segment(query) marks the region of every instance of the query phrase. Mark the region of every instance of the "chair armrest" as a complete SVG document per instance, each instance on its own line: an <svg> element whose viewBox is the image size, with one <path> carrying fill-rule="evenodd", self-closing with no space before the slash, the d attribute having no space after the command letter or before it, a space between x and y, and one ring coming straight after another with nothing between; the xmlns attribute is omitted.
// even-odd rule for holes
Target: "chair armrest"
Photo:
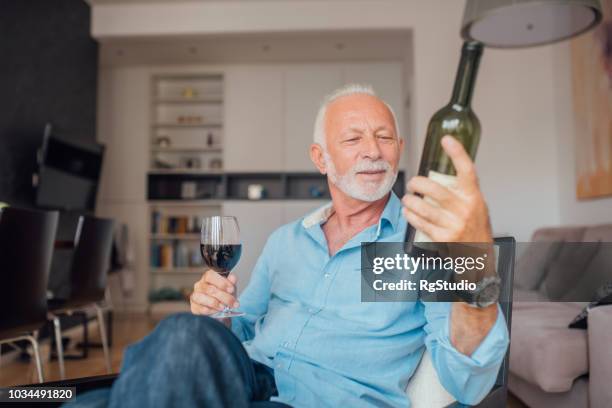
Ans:
<svg viewBox="0 0 612 408"><path fill-rule="evenodd" d="M612 305L607 305L594 308L589 311L588 318L589 375L589 392L590 406L596 407L601 406L607 406L612 400L612 387L610 387L610 378L612 378L612 349L610 339L612 339Z"/></svg>
<svg viewBox="0 0 612 408"><path fill-rule="evenodd" d="M472 406L463 404L456 402L446 406L445 408L466 408L470 407L481 408L490 408L505 407L507 403L507 386L495 386L490 392L479 404Z"/></svg>

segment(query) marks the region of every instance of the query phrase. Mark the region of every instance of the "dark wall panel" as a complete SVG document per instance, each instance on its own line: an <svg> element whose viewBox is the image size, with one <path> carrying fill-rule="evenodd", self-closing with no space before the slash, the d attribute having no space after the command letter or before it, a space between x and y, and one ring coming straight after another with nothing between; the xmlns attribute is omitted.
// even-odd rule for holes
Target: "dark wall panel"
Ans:
<svg viewBox="0 0 612 408"><path fill-rule="evenodd" d="M31 175L36 169L36 150L41 144L44 125L48 122L52 123L56 134L70 138L89 140L95 140L96 94L98 54L97 44L90 36L90 7L82 0L2 0L0 4L0 116L0 200L14 205L33 206L34 191L31 185Z"/></svg>

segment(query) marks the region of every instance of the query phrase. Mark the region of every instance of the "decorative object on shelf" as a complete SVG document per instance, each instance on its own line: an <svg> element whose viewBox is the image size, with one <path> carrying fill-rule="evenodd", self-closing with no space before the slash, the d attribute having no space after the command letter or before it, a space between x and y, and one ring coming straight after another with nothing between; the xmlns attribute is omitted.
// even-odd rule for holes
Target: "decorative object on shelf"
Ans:
<svg viewBox="0 0 612 408"><path fill-rule="evenodd" d="M203 117L198 115L197 116L191 115L183 116L185 115L180 115L177 117L177 121L179 124L192 125L197 124L201 124L203 121Z"/></svg>
<svg viewBox="0 0 612 408"><path fill-rule="evenodd" d="M159 154L155 154L154 159L154 163L153 161L154 168L161 169L171 169L176 167L173 163L167 160L164 155Z"/></svg>
<svg viewBox="0 0 612 408"><path fill-rule="evenodd" d="M197 195L197 183L192 181L184 181L181 185L181 197L184 199L195 199Z"/></svg>
<svg viewBox="0 0 612 408"><path fill-rule="evenodd" d="M155 139L155 145L160 148L169 148L171 145L171 141L169 137L167 136L160 136Z"/></svg>
<svg viewBox="0 0 612 408"><path fill-rule="evenodd" d="M151 233L155 234L161 232L160 230L162 221L162 216L160 212L158 211L153 211L151 214Z"/></svg>
<svg viewBox="0 0 612 408"><path fill-rule="evenodd" d="M212 132L208 132L208 133L206 137L206 144L208 147L212 147L214 145L214 141L213 134Z"/></svg>
<svg viewBox="0 0 612 408"><path fill-rule="evenodd" d="M309 189L310 196L313 198L320 198L324 196L326 189L324 189L317 185L312 185Z"/></svg>
<svg viewBox="0 0 612 408"><path fill-rule="evenodd" d="M199 249L192 249L190 253L190 266L193 267L201 266L202 264L202 260L201 255Z"/></svg>
<svg viewBox="0 0 612 408"><path fill-rule="evenodd" d="M209 164L209 168L212 170L220 170L222 167L223 166L221 158L214 158L210 160Z"/></svg>
<svg viewBox="0 0 612 408"><path fill-rule="evenodd" d="M247 193L248 199L253 200L259 200L265 197L265 195L266 191L264 186L260 184L251 184L249 185L248 186Z"/></svg>
<svg viewBox="0 0 612 408"><path fill-rule="evenodd" d="M163 287L156 290L152 290L149 295L149 301L153 302L157 302L171 300L183 300L183 295L180 290L170 287Z"/></svg>
<svg viewBox="0 0 612 408"><path fill-rule="evenodd" d="M191 87L185 87L182 92L182 94L183 98L188 99L193 99L197 97L199 95L198 94L197 90Z"/></svg>
<svg viewBox="0 0 612 408"><path fill-rule="evenodd" d="M174 250L173 245L169 244L163 244L159 246L160 255L159 258L159 267L166 268L172 268L174 263Z"/></svg>
<svg viewBox="0 0 612 408"><path fill-rule="evenodd" d="M199 157L185 157L181 158L181 166L188 169L200 169L201 167L201 161Z"/></svg>

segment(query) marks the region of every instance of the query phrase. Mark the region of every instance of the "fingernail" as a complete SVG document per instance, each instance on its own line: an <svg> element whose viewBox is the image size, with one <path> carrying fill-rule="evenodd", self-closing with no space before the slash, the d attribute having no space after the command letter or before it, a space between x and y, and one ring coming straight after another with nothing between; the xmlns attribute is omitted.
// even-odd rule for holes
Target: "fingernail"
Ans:
<svg viewBox="0 0 612 408"><path fill-rule="evenodd" d="M440 142L446 145L447 147L451 147L455 145L456 144L456 140L451 136L449 135L445 135Z"/></svg>
<svg viewBox="0 0 612 408"><path fill-rule="evenodd" d="M237 302L234 302L233 307L234 308L238 308L239 306L239 302L235 301Z"/></svg>
<svg viewBox="0 0 612 408"><path fill-rule="evenodd" d="M228 286L227 289L229 293L233 293L234 291L234 287L232 286Z"/></svg>

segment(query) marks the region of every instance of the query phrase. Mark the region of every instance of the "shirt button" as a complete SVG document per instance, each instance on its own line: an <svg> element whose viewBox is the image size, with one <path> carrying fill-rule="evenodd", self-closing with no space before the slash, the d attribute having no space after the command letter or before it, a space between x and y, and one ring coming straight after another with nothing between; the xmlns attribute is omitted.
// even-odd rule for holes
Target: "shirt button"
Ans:
<svg viewBox="0 0 612 408"><path fill-rule="evenodd" d="M325 278L329 278L330 276L330 274L329 273L325 273L324 276Z"/></svg>

